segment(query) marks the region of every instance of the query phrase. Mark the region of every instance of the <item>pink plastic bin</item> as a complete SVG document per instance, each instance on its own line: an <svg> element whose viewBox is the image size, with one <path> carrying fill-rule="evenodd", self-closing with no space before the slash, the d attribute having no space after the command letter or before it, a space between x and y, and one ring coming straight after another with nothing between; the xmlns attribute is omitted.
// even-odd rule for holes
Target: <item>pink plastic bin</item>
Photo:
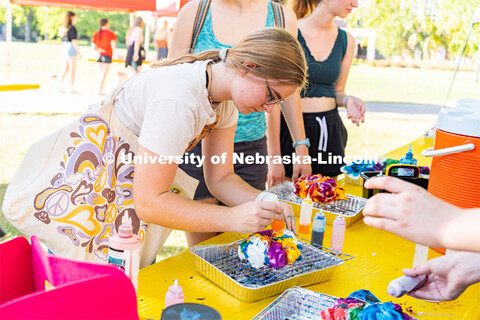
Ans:
<svg viewBox="0 0 480 320"><path fill-rule="evenodd" d="M124 273L111 266L98 264L75 261L48 254L43 250L38 241L37 237L31 236L31 246L27 239L20 237L15 238L0 245L0 319L138 319L136 295L132 283ZM45 292L45 279L55 287L51 290Z"/></svg>

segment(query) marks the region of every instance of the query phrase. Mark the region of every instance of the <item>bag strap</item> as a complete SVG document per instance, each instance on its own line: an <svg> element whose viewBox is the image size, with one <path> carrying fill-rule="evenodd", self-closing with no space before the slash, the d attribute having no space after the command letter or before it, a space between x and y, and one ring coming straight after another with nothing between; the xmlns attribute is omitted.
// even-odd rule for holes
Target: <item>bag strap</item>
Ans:
<svg viewBox="0 0 480 320"><path fill-rule="evenodd" d="M200 0L198 8L196 14L194 22L193 32L190 47L190 53L194 52L193 51L199 36L201 30L204 24L207 13L210 6L211 0Z"/></svg>
<svg viewBox="0 0 480 320"><path fill-rule="evenodd" d="M273 12L274 16L275 26L280 28L285 29L285 21L283 7L278 3L271 1L271 3L273 8Z"/></svg>

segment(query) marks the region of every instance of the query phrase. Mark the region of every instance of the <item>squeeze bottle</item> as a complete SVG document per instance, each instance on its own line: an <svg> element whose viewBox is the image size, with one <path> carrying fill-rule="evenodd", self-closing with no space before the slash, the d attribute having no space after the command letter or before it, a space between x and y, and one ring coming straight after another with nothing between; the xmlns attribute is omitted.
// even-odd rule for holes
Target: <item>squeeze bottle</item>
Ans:
<svg viewBox="0 0 480 320"><path fill-rule="evenodd" d="M268 192L262 192L261 196L259 200L261 201L268 202L273 202L277 204L279 204L278 196L275 194ZM284 221L274 219L271 224L271 229L275 231L280 231L286 228L286 225Z"/></svg>
<svg viewBox="0 0 480 320"><path fill-rule="evenodd" d="M343 249L344 236L345 236L346 223L344 217L342 216L337 216L334 221L333 224L331 243L330 250L331 248L332 253L341 254Z"/></svg>
<svg viewBox="0 0 480 320"><path fill-rule="evenodd" d="M413 158L412 145L410 145L408 150L404 157L401 158L400 161L401 164L405 164L416 165L418 160Z"/></svg>
<svg viewBox="0 0 480 320"><path fill-rule="evenodd" d="M324 235L326 223L325 215L323 214L322 210L319 210L315 216L313 220L312 228L311 243L313 244L317 244L321 246L323 246Z"/></svg>
<svg viewBox="0 0 480 320"><path fill-rule="evenodd" d="M182 287L178 285L178 281L176 278L173 285L169 287L169 289L166 294L165 303L165 308L169 307L170 306L176 304L184 303L184 296Z"/></svg>
<svg viewBox="0 0 480 320"><path fill-rule="evenodd" d="M307 198L304 198L301 205L300 215L299 226L299 232L304 234L308 234L310 230L311 221L313 208L313 203L311 198L307 194Z"/></svg>
<svg viewBox="0 0 480 320"><path fill-rule="evenodd" d="M393 280L389 284L387 288L387 292L390 296L395 297L400 297L423 286L426 283L427 279L426 275L422 275L415 277L411 277L406 275Z"/></svg>
<svg viewBox="0 0 480 320"><path fill-rule="evenodd" d="M138 278L140 259L140 251L141 241L139 236L133 234L132 221L130 217L127 214L122 217L122 223L118 229L118 233L113 235L109 239L108 258L108 262L124 272L131 280L136 291L138 287Z"/></svg>

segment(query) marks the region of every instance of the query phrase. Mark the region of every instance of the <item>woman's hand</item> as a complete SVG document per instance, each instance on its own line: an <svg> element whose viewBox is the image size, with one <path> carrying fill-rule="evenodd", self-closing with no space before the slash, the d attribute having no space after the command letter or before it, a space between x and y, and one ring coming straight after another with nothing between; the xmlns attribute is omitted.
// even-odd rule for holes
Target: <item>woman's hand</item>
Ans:
<svg viewBox="0 0 480 320"><path fill-rule="evenodd" d="M132 58L132 61L137 62L139 59L139 54L137 53L135 53Z"/></svg>
<svg viewBox="0 0 480 320"><path fill-rule="evenodd" d="M273 202L255 201L251 201L231 208L232 214L227 218L231 218L231 226L230 231L245 233L251 233L261 231L271 224L273 219L280 220L284 220L283 215L284 209L282 205L279 205Z"/></svg>
<svg viewBox="0 0 480 320"><path fill-rule="evenodd" d="M348 96L346 99L345 103L345 107L347 111L347 118L349 119L358 126L360 126L360 123L364 123L365 120L364 115L366 111L366 107L363 101L360 99L353 96Z"/></svg>
<svg viewBox="0 0 480 320"><path fill-rule="evenodd" d="M285 169L283 164L279 163L280 164L275 164L271 162L268 163L268 167L267 182L268 188L270 188L285 180Z"/></svg>
<svg viewBox="0 0 480 320"><path fill-rule="evenodd" d="M410 296L420 299L439 301L453 300L459 297L466 289L469 285L480 282L480 254L476 253L457 252L430 260L425 264L415 268L403 270L404 274L414 277L424 274L428 276L428 280L426 284L418 289L409 293Z"/></svg>

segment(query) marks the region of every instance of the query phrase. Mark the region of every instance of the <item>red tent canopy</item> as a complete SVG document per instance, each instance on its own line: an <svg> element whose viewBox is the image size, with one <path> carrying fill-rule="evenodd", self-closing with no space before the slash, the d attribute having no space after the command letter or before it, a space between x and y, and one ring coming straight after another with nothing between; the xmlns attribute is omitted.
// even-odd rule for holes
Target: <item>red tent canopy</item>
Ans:
<svg viewBox="0 0 480 320"><path fill-rule="evenodd" d="M47 6L58 7L73 8L91 10L114 11L130 12L137 11L156 11L156 0L84 0L10 0L12 3L25 6Z"/></svg>
<svg viewBox="0 0 480 320"><path fill-rule="evenodd" d="M168 6L158 10L154 13L156 17L176 17L177 15L178 10L176 6L175 1Z"/></svg>
<svg viewBox="0 0 480 320"><path fill-rule="evenodd" d="M153 13L157 17L177 17L178 12L179 12L184 5L191 0L180 0L179 3L179 8L177 8L177 1L174 1L169 5L163 8L157 9L158 10Z"/></svg>

